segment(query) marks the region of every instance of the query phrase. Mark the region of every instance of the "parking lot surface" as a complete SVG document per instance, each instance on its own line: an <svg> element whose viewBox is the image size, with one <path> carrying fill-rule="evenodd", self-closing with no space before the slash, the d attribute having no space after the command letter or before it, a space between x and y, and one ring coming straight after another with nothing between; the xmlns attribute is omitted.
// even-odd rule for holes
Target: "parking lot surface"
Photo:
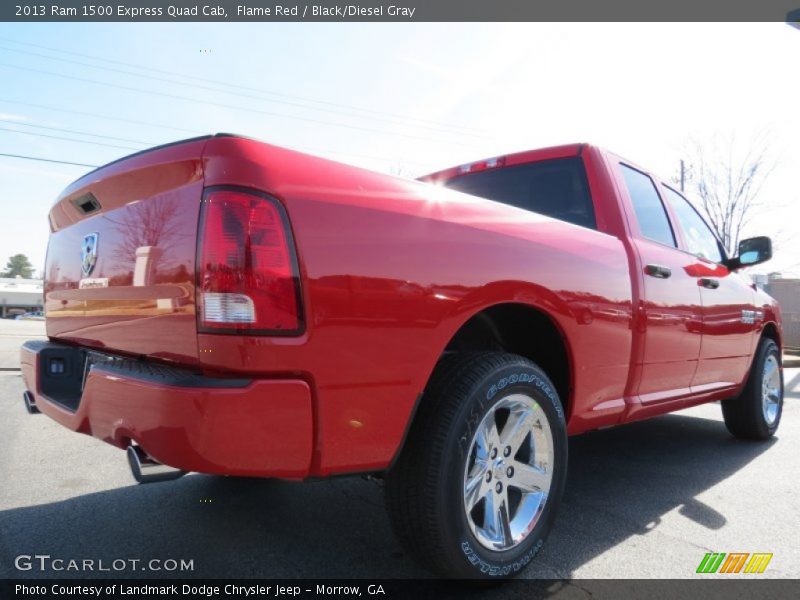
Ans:
<svg viewBox="0 0 800 600"><path fill-rule="evenodd" d="M28 339L45 338L45 325L43 321L2 319L0 322L0 372L8 370L15 370L19 368L19 353L20 345Z"/></svg>
<svg viewBox="0 0 800 600"><path fill-rule="evenodd" d="M354 477L303 483L190 475L176 481L137 486L130 476L123 452L89 437L69 432L43 415L29 416L22 408L23 383L18 371L0 372L0 577L76 577L93 573L18 571L13 564L19 554L48 554L55 558L111 561L120 558L193 560L193 571L171 574L184 577L347 578L425 577L429 575L407 557L392 534L383 505L381 484ZM762 444L733 440L722 423L719 405L713 403L655 419L571 438L569 475L565 495L553 532L532 566L523 575L529 578L691 578L706 552L767 552L775 554L763 577L800 578L800 515L796 475L800 470L800 368L785 369L787 389L783 420L776 439ZM104 575L161 577L169 573L128 571ZM22 339L0 335L1 351Z"/></svg>

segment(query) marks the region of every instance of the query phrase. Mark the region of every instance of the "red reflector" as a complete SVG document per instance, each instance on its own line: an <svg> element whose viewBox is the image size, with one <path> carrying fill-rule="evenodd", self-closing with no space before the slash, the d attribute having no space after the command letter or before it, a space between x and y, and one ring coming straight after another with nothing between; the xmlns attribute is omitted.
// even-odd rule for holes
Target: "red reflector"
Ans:
<svg viewBox="0 0 800 600"><path fill-rule="evenodd" d="M291 236L282 206L276 200L256 193L222 188L212 188L206 192L203 201L198 255L199 261L197 289L198 317L199 329L208 331L275 334L298 333L302 330L299 296L299 279Z"/></svg>

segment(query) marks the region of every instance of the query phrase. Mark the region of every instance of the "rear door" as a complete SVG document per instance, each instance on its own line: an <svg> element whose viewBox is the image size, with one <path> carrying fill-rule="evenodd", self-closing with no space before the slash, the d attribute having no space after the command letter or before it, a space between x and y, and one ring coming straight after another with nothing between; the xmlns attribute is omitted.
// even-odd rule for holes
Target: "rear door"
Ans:
<svg viewBox="0 0 800 600"><path fill-rule="evenodd" d="M758 325L757 314L755 310L755 292L750 281L738 273L729 271L722 263L725 257L720 243L708 225L690 203L676 191L667 186L662 186L665 200L673 215L681 247L692 260L687 273L695 278L701 297L703 308L703 333L698 367L691 385L693 393L735 387L743 380L748 368Z"/></svg>
<svg viewBox="0 0 800 600"><path fill-rule="evenodd" d="M640 334L644 338L640 380L637 392L642 404L679 399L691 393L690 387L697 367L701 345L702 313L700 291L696 280L687 270L697 260L678 248L678 241L655 183L649 175L629 165L618 163L618 172L622 181L622 187L627 193L627 212L634 248L639 254L643 280L640 307Z"/></svg>

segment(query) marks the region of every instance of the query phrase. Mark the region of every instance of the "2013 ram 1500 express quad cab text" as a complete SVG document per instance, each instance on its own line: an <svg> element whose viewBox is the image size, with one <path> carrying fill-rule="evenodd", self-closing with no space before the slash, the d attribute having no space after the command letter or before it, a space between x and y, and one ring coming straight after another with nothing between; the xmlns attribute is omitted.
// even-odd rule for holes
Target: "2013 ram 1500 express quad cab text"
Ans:
<svg viewBox="0 0 800 600"><path fill-rule="evenodd" d="M410 181L359 169L235 136L219 135L184 141L136 154L91 172L68 187L51 209L45 290L47 341L26 342L21 353L26 405L73 429L125 449L139 481L171 478L184 472L298 479L353 473L380 473L384 478L389 513L399 539L423 564L443 576L501 578L519 574L540 548L558 509L567 471L567 436L720 400L726 425L734 436L761 441L775 434L782 410L781 323L777 303L737 271L772 256L768 238L745 239L730 258L699 214L678 191L632 163L590 145L567 145L485 160Z"/></svg>

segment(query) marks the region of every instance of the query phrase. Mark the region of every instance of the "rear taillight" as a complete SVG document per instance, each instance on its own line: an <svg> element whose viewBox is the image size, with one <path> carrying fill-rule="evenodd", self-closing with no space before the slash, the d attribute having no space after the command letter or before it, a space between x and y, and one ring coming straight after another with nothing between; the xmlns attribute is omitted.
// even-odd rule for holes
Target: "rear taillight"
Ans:
<svg viewBox="0 0 800 600"><path fill-rule="evenodd" d="M299 276L291 233L283 207L274 199L260 193L230 188L209 188L204 195L198 245L198 324L201 331L253 334L299 334L303 328L300 306Z"/></svg>

